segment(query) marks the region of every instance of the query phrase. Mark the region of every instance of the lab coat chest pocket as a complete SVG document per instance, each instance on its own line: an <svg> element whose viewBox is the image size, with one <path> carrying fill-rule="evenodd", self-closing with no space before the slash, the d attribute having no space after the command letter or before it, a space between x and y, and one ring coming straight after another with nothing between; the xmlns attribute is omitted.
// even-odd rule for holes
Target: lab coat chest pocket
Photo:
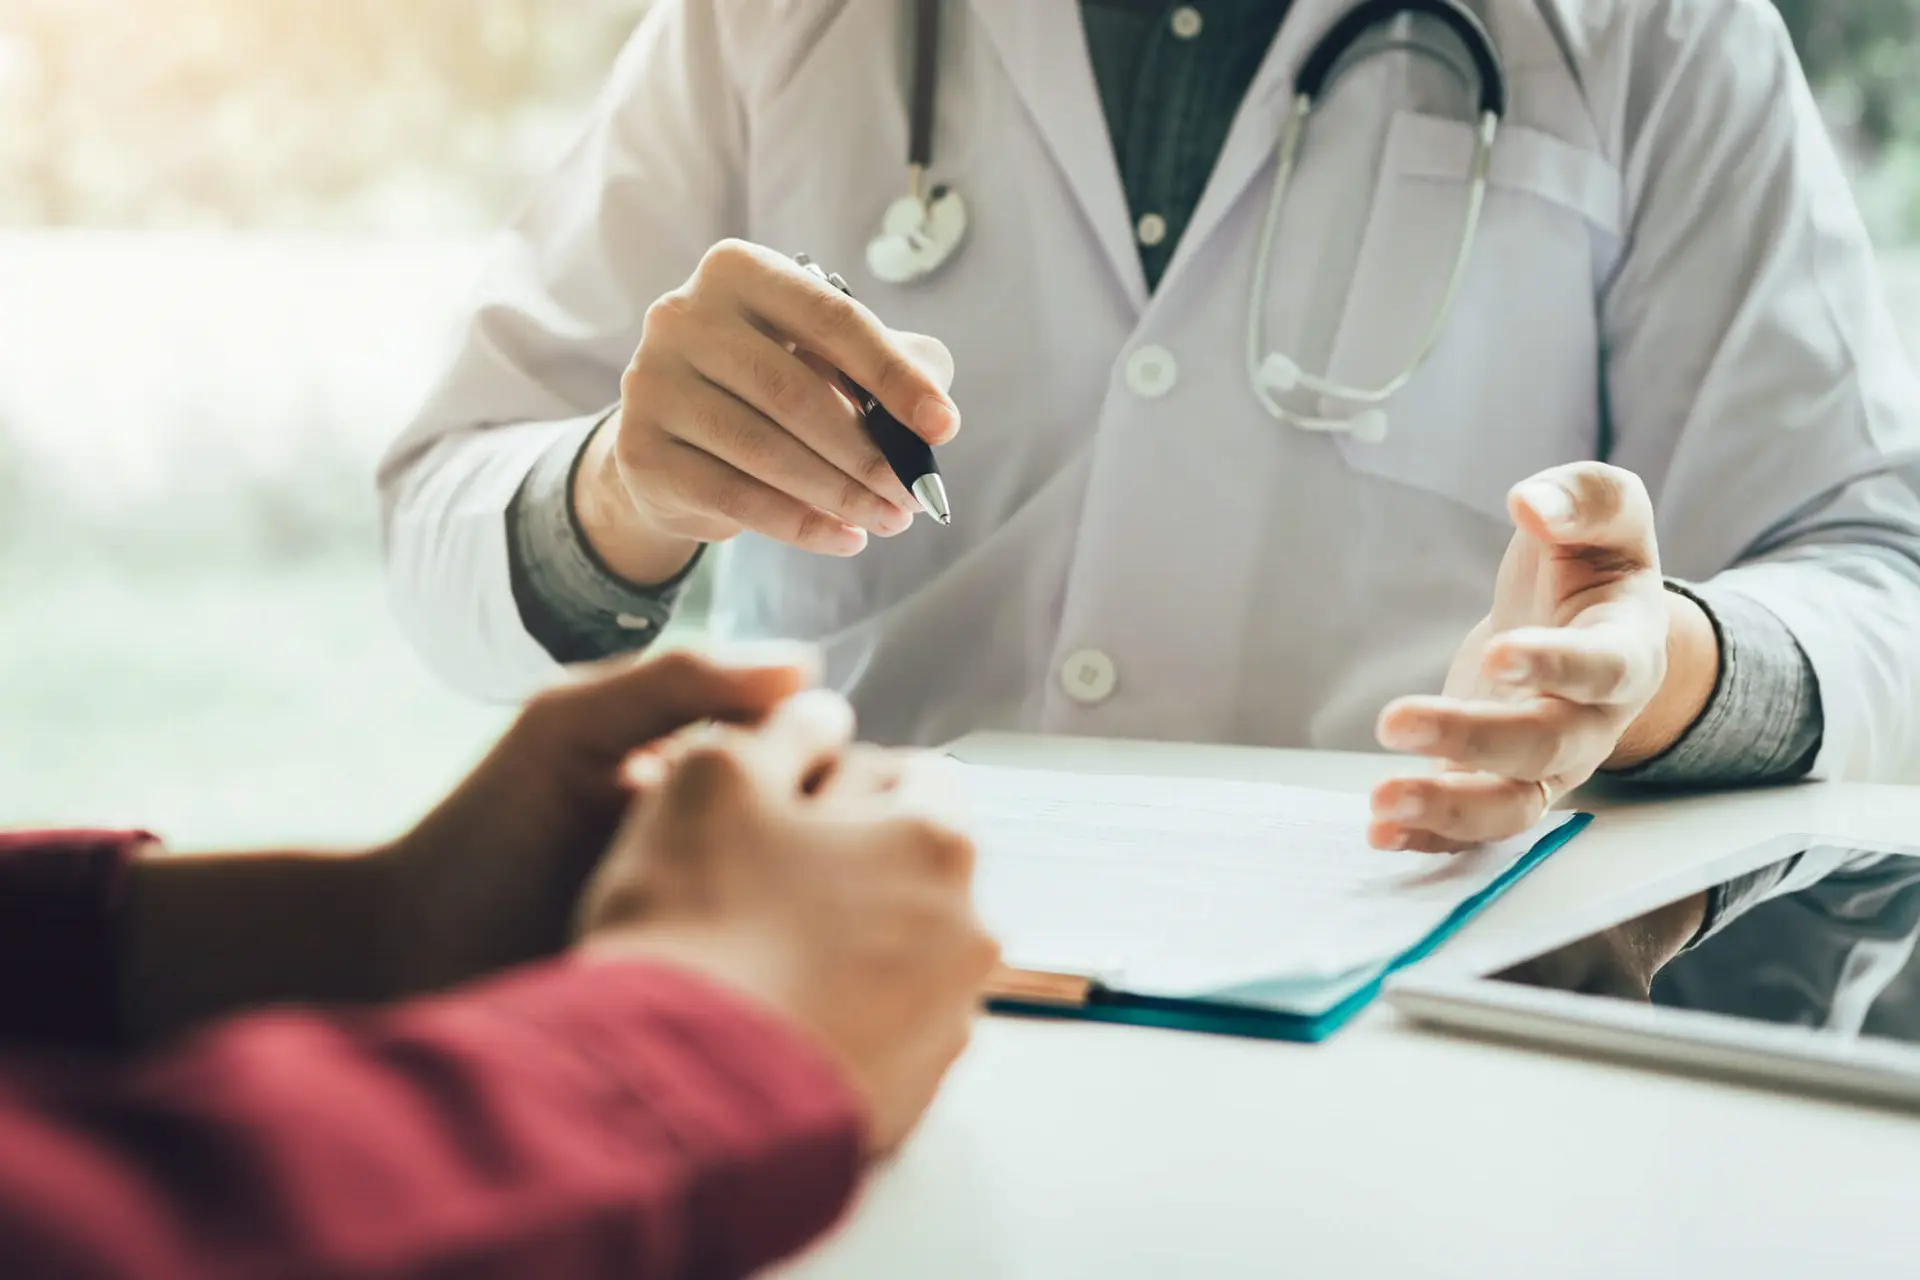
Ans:
<svg viewBox="0 0 1920 1280"><path fill-rule="evenodd" d="M1338 436L1347 465L1369 475L1438 494L1502 520L1510 485L1542 468L1597 455L1601 415L1598 285L1617 249L1621 216L1619 175L1605 159L1535 130L1506 124L1495 145L1479 232L1457 297L1432 357L1387 407L1389 431L1378 443ZM1330 356L1331 377L1354 387L1379 387L1396 376L1416 354L1443 299L1464 224L1475 132L1466 122L1402 111L1390 124L1373 202Z"/></svg>

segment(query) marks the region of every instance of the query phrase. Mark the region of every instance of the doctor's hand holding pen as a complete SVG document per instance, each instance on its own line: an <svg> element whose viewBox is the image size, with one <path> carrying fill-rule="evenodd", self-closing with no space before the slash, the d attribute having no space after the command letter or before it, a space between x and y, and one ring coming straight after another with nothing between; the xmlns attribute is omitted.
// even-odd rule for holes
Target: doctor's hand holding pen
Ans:
<svg viewBox="0 0 1920 1280"><path fill-rule="evenodd" d="M890 330L861 304L780 252L735 240L712 247L686 284L649 306L638 350L622 380L622 405L590 442L575 478L574 503L589 541L610 567L632 582L646 584L671 580L703 545L750 531L824 555L851 556L864 549L869 535L892 536L906 530L920 507L867 430L842 380L850 380L930 445L946 443L960 428L959 414L947 391L952 375L952 357L937 339Z"/></svg>
<svg viewBox="0 0 1920 1280"><path fill-rule="evenodd" d="M1720 653L1712 622L1688 596L1664 589L1649 495L1637 475L1602 463L1582 462L1545 470L1516 486L1508 501L1516 531L1500 567L1491 610L1469 635L1456 656L1441 696L1399 698L1380 716L1379 737L1385 747L1431 758L1444 766L1432 776L1396 778L1375 789L1370 840L1379 847L1445 851L1517 835L1539 820L1552 803L1602 770L1622 770L1649 761L1675 744L1705 709L1719 676Z"/></svg>

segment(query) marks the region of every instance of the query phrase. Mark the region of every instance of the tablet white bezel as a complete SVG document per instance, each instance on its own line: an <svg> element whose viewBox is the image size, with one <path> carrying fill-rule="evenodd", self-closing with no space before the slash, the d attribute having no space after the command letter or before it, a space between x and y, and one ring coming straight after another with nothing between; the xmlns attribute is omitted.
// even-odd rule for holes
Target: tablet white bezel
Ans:
<svg viewBox="0 0 1920 1280"><path fill-rule="evenodd" d="M1920 1112L1920 1047L1873 1037L1845 1037L1803 1028L1534 987L1496 979L1425 976L1413 971L1392 982L1385 999L1392 1009L1415 1024L1531 1047L1544 1047L1725 1080Z"/></svg>

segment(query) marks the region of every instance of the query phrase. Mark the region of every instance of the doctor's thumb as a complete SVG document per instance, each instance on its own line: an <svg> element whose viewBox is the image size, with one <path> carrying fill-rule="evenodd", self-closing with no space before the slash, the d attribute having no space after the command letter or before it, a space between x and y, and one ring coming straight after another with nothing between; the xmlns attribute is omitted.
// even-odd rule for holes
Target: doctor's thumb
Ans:
<svg viewBox="0 0 1920 1280"><path fill-rule="evenodd" d="M938 339L926 334L895 330L890 334L904 354L936 381L943 391L950 391L955 369L951 351Z"/></svg>
<svg viewBox="0 0 1920 1280"><path fill-rule="evenodd" d="M1632 472L1600 462L1578 462L1544 470L1515 486L1509 496L1509 511L1516 524L1544 542L1557 545L1604 546L1647 564L1657 563L1653 505L1642 480Z"/></svg>

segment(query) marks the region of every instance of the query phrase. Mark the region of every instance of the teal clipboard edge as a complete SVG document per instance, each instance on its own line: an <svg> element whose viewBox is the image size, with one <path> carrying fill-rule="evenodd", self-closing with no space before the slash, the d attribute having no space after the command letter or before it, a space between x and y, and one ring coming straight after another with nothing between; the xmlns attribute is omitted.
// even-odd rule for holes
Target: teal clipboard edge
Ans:
<svg viewBox="0 0 1920 1280"><path fill-rule="evenodd" d="M1486 889L1459 904L1449 916L1420 942L1390 962L1372 981L1323 1013L1306 1015L1242 1005L1227 1005L1198 1000L1140 996L1098 988L1083 1007L1067 1007L1014 1000L989 1001L990 1012L1026 1017L1101 1022L1203 1033L1313 1043L1330 1038L1378 997L1388 977L1428 957L1541 862L1571 841L1592 822L1593 814L1576 812L1566 823L1547 835Z"/></svg>

